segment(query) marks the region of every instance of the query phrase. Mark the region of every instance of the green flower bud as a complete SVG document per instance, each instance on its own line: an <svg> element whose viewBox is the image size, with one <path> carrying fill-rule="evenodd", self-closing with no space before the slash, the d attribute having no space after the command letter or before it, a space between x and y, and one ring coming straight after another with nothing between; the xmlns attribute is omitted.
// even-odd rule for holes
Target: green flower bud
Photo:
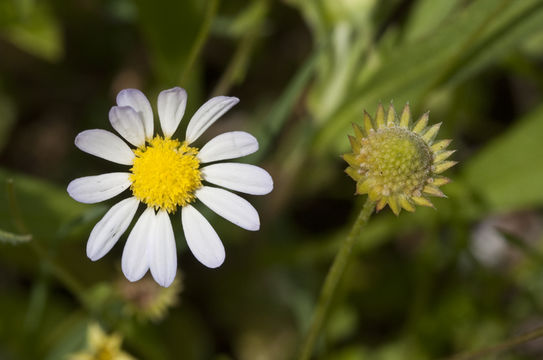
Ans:
<svg viewBox="0 0 543 360"><path fill-rule="evenodd" d="M434 141L441 124L428 127L428 113L425 114L412 126L409 106L407 103L398 119L392 104L386 114L382 105L379 105L375 120L365 111L364 118L364 127L354 124L355 137L349 136L353 153L344 154L343 158L349 165L345 172L357 182L356 194L367 194L371 200L377 202L376 209L380 210L388 204L394 213L398 215L403 207L406 211L415 211L415 205L434 207L427 196L445 197L439 187L449 182L449 179L438 175L457 163L446 159L455 151L449 151L445 148L450 144L450 140Z"/></svg>

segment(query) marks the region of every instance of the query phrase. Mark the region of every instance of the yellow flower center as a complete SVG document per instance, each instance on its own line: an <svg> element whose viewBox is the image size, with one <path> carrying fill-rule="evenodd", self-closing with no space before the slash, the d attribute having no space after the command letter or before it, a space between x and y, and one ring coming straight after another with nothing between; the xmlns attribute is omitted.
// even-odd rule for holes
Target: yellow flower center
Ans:
<svg viewBox="0 0 543 360"><path fill-rule="evenodd" d="M115 351L112 351L109 346L105 345L99 349L98 350L95 357L96 360L115 360Z"/></svg>
<svg viewBox="0 0 543 360"><path fill-rule="evenodd" d="M369 132L368 136L362 139L360 152L361 164L361 169L365 176L370 182L372 188L381 190L381 196L400 195L419 195L431 175L431 167L433 163L433 158L431 150L425 141L417 134L401 127L392 127Z"/></svg>
<svg viewBox="0 0 543 360"><path fill-rule="evenodd" d="M175 211L178 206L185 206L195 199L194 193L201 185L200 162L196 156L199 152L196 148L188 146L185 142L156 136L146 145L135 150L135 156L130 178L132 183L131 188L133 195L142 202L157 209L164 209L170 213Z"/></svg>

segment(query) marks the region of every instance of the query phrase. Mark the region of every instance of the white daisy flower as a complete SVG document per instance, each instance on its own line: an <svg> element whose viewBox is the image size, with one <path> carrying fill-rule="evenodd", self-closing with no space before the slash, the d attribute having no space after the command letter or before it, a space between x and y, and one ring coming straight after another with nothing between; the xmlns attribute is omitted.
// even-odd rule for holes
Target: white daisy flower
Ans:
<svg viewBox="0 0 543 360"><path fill-rule="evenodd" d="M200 149L191 146L218 118L239 102L239 98L220 96L212 98L199 108L188 124L185 140L181 142L172 138L184 114L188 95L184 89L176 87L161 92L158 97L158 113L163 136L154 135L153 111L147 98L141 91L134 89L121 90L117 97L117 106L110 108L109 117L112 126L134 149L128 146L121 138L109 131L97 129L84 131L76 136L75 145L83 151L113 162L130 166L127 172L117 172L75 179L68 186L67 191L72 198L83 203L97 203L111 198L130 188L132 196L115 204L94 227L87 242L87 256L93 261L100 259L112 248L131 223L140 203L146 204L146 208L135 224L128 237L122 256L122 270L128 280L137 282L150 269L152 276L161 286L168 287L174 280L177 268L176 245L169 214L173 214L181 206L181 221L187 243L194 256L204 265L211 268L219 267L224 261L225 251L222 243L212 226L192 204L198 199L217 214L245 229L256 232L260 226L259 215L253 206L245 199L221 187L253 195L265 195L273 190L273 181L269 173L257 166L235 162L217 163L201 166L208 163L245 156L258 150L258 142L252 135L241 131L226 132L213 138Z"/></svg>

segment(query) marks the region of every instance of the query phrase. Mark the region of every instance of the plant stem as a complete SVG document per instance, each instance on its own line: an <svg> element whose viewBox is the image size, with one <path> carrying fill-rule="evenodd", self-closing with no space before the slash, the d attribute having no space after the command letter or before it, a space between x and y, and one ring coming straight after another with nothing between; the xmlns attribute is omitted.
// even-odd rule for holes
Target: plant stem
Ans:
<svg viewBox="0 0 543 360"><path fill-rule="evenodd" d="M299 358L299 360L309 360L313 352L314 346L323 327L331 305L335 292L348 264L353 246L359 237L360 231L363 225L365 225L373 212L376 204L368 198L359 214L348 235L341 245L332 265L329 270L324 283L322 287L318 302L313 315L312 323L307 336L302 346Z"/></svg>
<svg viewBox="0 0 543 360"><path fill-rule="evenodd" d="M35 239L28 243L38 258L46 263L49 269L55 276L81 303L86 309L91 309L91 305L88 301L85 295L85 290L78 280L74 277L55 260Z"/></svg>
<svg viewBox="0 0 543 360"><path fill-rule="evenodd" d="M488 355L500 353L506 350L509 350L519 345L532 340L543 337L543 325L527 333L521 335L512 339L496 345L478 350L461 354L448 358L448 360L468 360L479 359Z"/></svg>
<svg viewBox="0 0 543 360"><path fill-rule="evenodd" d="M216 14L219 4L219 0L211 0L207 7L202 24L200 28L195 41L190 51L187 62L185 66L185 69L181 77L181 83L186 82L188 75L192 72L192 68L202 49L209 32L213 20Z"/></svg>
<svg viewBox="0 0 543 360"><path fill-rule="evenodd" d="M248 32L242 39L232 59L226 69L223 73L216 86L212 92L212 96L216 96L227 93L233 85L243 77L246 68L259 33L256 28L255 30Z"/></svg>

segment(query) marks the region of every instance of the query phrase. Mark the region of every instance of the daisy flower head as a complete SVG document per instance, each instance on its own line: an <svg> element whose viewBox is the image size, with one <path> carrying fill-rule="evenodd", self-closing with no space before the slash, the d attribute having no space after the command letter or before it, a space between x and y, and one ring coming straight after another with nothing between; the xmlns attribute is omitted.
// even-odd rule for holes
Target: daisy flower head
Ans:
<svg viewBox="0 0 543 360"><path fill-rule="evenodd" d="M222 242L212 226L193 205L198 200L222 217L247 230L256 231L260 226L259 215L253 206L245 199L223 188L252 195L265 195L273 190L273 181L268 172L257 166L234 162L215 163L244 156L258 151L258 142L252 135L241 131L227 132L214 137L200 149L192 145L216 120L239 102L239 98L222 96L214 97L201 106L189 121L183 142L173 138L184 114L188 95L184 89L176 87L161 92L158 97L157 106L162 135L155 134L152 106L144 94L137 89L126 89L121 91L109 113L109 119L112 126L132 147L111 131L97 129L84 131L77 135L74 143L80 150L104 159L129 167L127 171L77 178L69 184L67 190L71 197L82 203L97 203L111 198L129 189L131 196L115 204L94 227L87 243L87 256L93 261L100 259L113 247L132 222L140 203L146 207L129 234L122 255L122 271L129 281L138 281L149 270L157 283L166 288L174 281L177 268L176 245L170 215L176 215L178 208L187 244L194 256L204 265L211 268L219 267L224 262L225 252Z"/></svg>
<svg viewBox="0 0 543 360"><path fill-rule="evenodd" d="M446 197L439 188L451 181L440 174L455 165L455 161L447 160L455 151L446 149L452 140L435 140L441 124L428 126L429 113L424 113L416 123L412 124L409 104L405 105L401 115L397 117L392 103L386 113L382 105L379 106L374 120L366 111L364 115L364 126L353 124L355 136L349 136L352 152L342 156L349 165L345 172L356 181L356 194L368 194L370 200L375 201L377 211L382 210L387 204L397 216L402 208L408 211L415 211L415 205L434 207L427 196Z"/></svg>

